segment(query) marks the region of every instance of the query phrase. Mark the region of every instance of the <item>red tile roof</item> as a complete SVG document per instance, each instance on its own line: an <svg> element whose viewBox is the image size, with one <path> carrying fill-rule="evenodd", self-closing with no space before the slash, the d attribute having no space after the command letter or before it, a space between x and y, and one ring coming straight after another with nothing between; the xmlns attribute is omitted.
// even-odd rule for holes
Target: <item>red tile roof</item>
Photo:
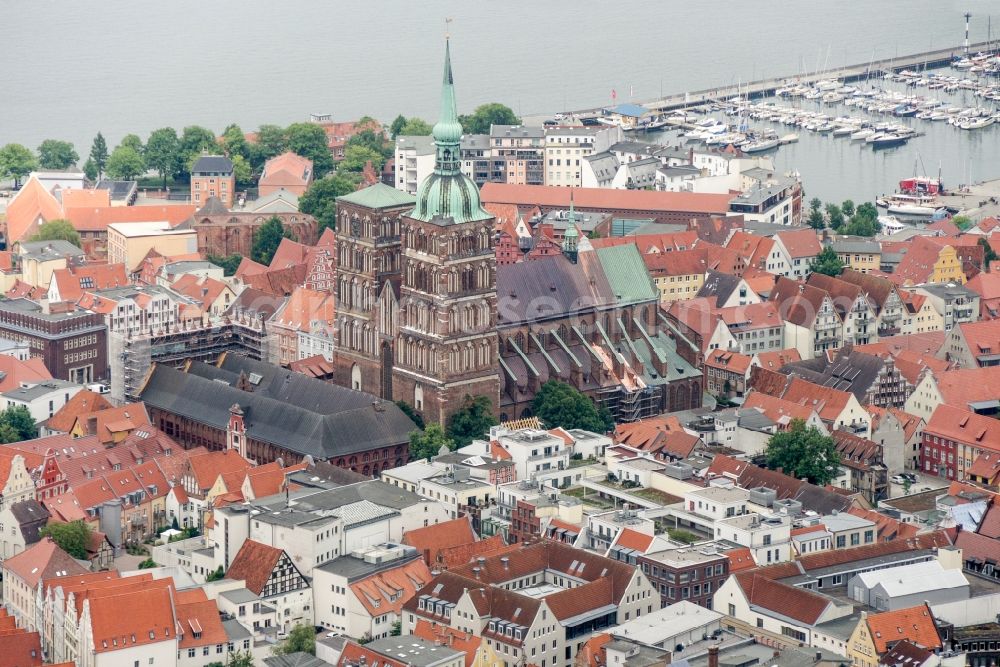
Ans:
<svg viewBox="0 0 1000 667"><path fill-rule="evenodd" d="M831 603L831 599L798 587L787 585L759 575L755 570L734 574L749 604L766 610L775 612L808 625L815 625Z"/></svg>
<svg viewBox="0 0 1000 667"><path fill-rule="evenodd" d="M103 396L89 390L83 390L74 395L64 406L45 422L47 429L66 433L70 432L78 417L84 415L114 407Z"/></svg>
<svg viewBox="0 0 1000 667"><path fill-rule="evenodd" d="M284 189L294 192L302 192L312 179L313 161L289 151L268 160L265 164L258 183L258 188L267 190Z"/></svg>
<svg viewBox="0 0 1000 667"><path fill-rule="evenodd" d="M10 391L18 388L24 383L34 384L44 380L52 379L52 375L46 367L41 357L32 357L25 361L21 361L9 355L0 355L0 393Z"/></svg>
<svg viewBox="0 0 1000 667"><path fill-rule="evenodd" d="M176 592L176 610L177 624L180 633L179 637L178 648L183 649L221 644L227 643L227 634L221 620L216 602L208 599L196 600L185 599L197 597L197 593L204 599L204 592L198 588L197 592ZM195 633L200 633L201 637L195 637Z"/></svg>
<svg viewBox="0 0 1000 667"><path fill-rule="evenodd" d="M174 640L177 625L169 589L145 587L140 590L105 596L94 596L90 598L91 629L95 652L101 653Z"/></svg>
<svg viewBox="0 0 1000 667"><path fill-rule="evenodd" d="M83 574L87 571L81 566L68 554L56 545L51 538L45 537L38 542L30 546L20 553L6 559L3 564L4 572L16 575L31 589L35 588L40 580L51 577Z"/></svg>
<svg viewBox="0 0 1000 667"><path fill-rule="evenodd" d="M781 242L787 251L791 259L814 258L822 252L822 247L816 232L810 228L805 229L780 232L775 235Z"/></svg>
<svg viewBox="0 0 1000 667"><path fill-rule="evenodd" d="M476 542L477 538L468 517L460 517L455 519L428 526L406 531L402 537L402 542L407 545L415 547L422 555L428 566L434 567L438 561L438 557L441 550Z"/></svg>
<svg viewBox="0 0 1000 667"><path fill-rule="evenodd" d="M270 577L284 550L247 539L230 565L229 569L226 573L226 579L244 580L246 588L259 596Z"/></svg>
<svg viewBox="0 0 1000 667"><path fill-rule="evenodd" d="M925 435L931 435L945 438L984 449L1000 452L1000 428L997 428L995 419L974 413L962 407L946 404L940 404L935 410L924 429Z"/></svg>
<svg viewBox="0 0 1000 667"><path fill-rule="evenodd" d="M224 450L208 452L190 457L190 467L198 488L204 491L209 490L222 474L245 471L252 467L251 463L234 450Z"/></svg>
<svg viewBox="0 0 1000 667"><path fill-rule="evenodd" d="M506 555L520 550L520 545L515 544L509 545L505 543L502 535L498 534L475 542L443 548L438 553L438 559L434 567L447 569L467 564L480 557L492 557Z"/></svg>
<svg viewBox="0 0 1000 667"><path fill-rule="evenodd" d="M757 567L753 558L752 553L749 548L745 547L734 549L724 552L729 560L729 572L733 574Z"/></svg>
<svg viewBox="0 0 1000 667"><path fill-rule="evenodd" d="M51 280L55 281L60 299L64 301L76 302L83 294L85 290L104 289L129 285L124 264L91 264L82 266L71 266L53 271Z"/></svg>
<svg viewBox="0 0 1000 667"><path fill-rule="evenodd" d="M0 631L0 667L35 667L43 665L43 658L40 643L40 635L38 631L29 632L23 628L14 628ZM5 616L4 619L9 618L12 624L14 620L13 617Z"/></svg>
<svg viewBox="0 0 1000 667"><path fill-rule="evenodd" d="M877 652L881 654L888 650L890 645L905 639L918 646L933 650L942 646L931 610L925 603L914 607L868 615L867 620L868 629Z"/></svg>
<svg viewBox="0 0 1000 667"><path fill-rule="evenodd" d="M733 196L725 194L676 193L638 190L615 190L599 188L565 188L534 185L521 185L487 182L481 189L481 198L484 203L503 203L565 209L569 207L571 190L576 209L592 209L605 211L644 211L679 212L697 214L726 214Z"/></svg>
<svg viewBox="0 0 1000 667"><path fill-rule="evenodd" d="M430 581L432 577L429 569L422 559L417 558L404 564L391 567L349 584L350 588L369 614L374 617L391 612L399 614L403 606L416 592Z"/></svg>
<svg viewBox="0 0 1000 667"><path fill-rule="evenodd" d="M412 634L417 637L427 640L454 650L460 651L465 654L465 667L472 667L482 640L470 632L466 632L441 624L418 618Z"/></svg>
<svg viewBox="0 0 1000 667"><path fill-rule="evenodd" d="M966 475L970 477L982 478L987 485L995 485L998 478L1000 478L1000 452L992 451L983 451L974 461L971 467L966 470Z"/></svg>
<svg viewBox="0 0 1000 667"><path fill-rule="evenodd" d="M62 207L56 199L35 176L31 176L8 204L6 210L7 232L7 239L8 247L16 242L23 241L29 236L36 232L38 224L64 217Z"/></svg>
<svg viewBox="0 0 1000 667"><path fill-rule="evenodd" d="M793 347L788 349L778 350L766 352L759 352L755 355L761 367L770 370L777 371L785 365L792 362L801 361L801 356L798 350Z"/></svg>
<svg viewBox="0 0 1000 667"><path fill-rule="evenodd" d="M913 285L927 282L933 273L935 264L939 261L943 248L926 237L918 236L911 240L907 245L907 250L899 264L890 276L890 280L897 285Z"/></svg>
<svg viewBox="0 0 1000 667"><path fill-rule="evenodd" d="M654 536L639 532L629 528L624 528L619 534L614 544L623 548L633 549L637 551L644 552L648 549L654 538Z"/></svg>
<svg viewBox="0 0 1000 667"><path fill-rule="evenodd" d="M103 189L62 188L58 193L63 208L107 207L111 206L110 190Z"/></svg>
<svg viewBox="0 0 1000 667"><path fill-rule="evenodd" d="M816 410L823 421L834 421L847 406L853 395L851 393L817 385L797 377L793 377L787 386L782 396L784 400L798 403Z"/></svg>
<svg viewBox="0 0 1000 667"><path fill-rule="evenodd" d="M134 222L155 222L166 221L173 227L192 217L197 209L194 205L155 205L66 208L64 217L69 220L77 231L94 232L105 232L110 224Z"/></svg>
<svg viewBox="0 0 1000 667"><path fill-rule="evenodd" d="M736 352L720 349L716 349L711 351L706 357L704 363L706 367L722 369L739 374L746 374L750 367L752 357Z"/></svg>

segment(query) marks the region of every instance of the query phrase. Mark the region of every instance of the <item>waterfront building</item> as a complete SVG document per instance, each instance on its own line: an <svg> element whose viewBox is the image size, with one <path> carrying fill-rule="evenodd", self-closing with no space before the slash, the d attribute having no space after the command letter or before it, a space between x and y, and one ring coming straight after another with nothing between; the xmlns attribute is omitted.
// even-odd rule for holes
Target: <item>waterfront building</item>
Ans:
<svg viewBox="0 0 1000 667"><path fill-rule="evenodd" d="M233 164L229 158L222 156L216 156L202 155L191 168L191 181L190 186L191 200L195 205L199 206L213 197L217 197L224 206L231 207L235 202L234 197L236 188Z"/></svg>

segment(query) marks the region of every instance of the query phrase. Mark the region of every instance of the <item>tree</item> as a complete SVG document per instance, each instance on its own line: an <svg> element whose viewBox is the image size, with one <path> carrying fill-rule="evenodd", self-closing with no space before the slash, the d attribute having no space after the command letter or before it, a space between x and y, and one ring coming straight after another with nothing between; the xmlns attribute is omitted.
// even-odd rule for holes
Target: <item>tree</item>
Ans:
<svg viewBox="0 0 1000 667"><path fill-rule="evenodd" d="M851 217L850 220L840 231L845 234L871 237L876 235L880 230L880 226L878 222L878 212L875 206L869 202L865 202L858 206Z"/></svg>
<svg viewBox="0 0 1000 667"><path fill-rule="evenodd" d="M313 626L299 624L292 628L287 637L281 642L272 648L272 652L276 655L286 655L301 652L315 655L315 631Z"/></svg>
<svg viewBox="0 0 1000 667"><path fill-rule="evenodd" d="M410 433L410 460L425 460L437 455L443 446L450 450L456 449L454 441L448 438L442 426L438 423L430 423L422 430L415 430Z"/></svg>
<svg viewBox="0 0 1000 667"><path fill-rule="evenodd" d="M383 154L372 149L366 146L359 145L345 146L344 157L338 166L338 173L348 172L359 173L363 171L366 164L370 161L375 171L380 172L384 164L386 159Z"/></svg>
<svg viewBox="0 0 1000 667"><path fill-rule="evenodd" d="M833 229L838 230L844 225L844 216L842 210L836 204L828 203L826 206L826 211L829 224Z"/></svg>
<svg viewBox="0 0 1000 667"><path fill-rule="evenodd" d="M449 418L447 434L455 443L457 447L464 447L471 443L473 439L484 437L489 431L490 427L496 425L498 421L494 415L492 403L488 397L483 395L477 396L466 395L463 400L462 407Z"/></svg>
<svg viewBox="0 0 1000 667"><path fill-rule="evenodd" d="M151 569L159 567L157 563L151 558L147 558L138 564L138 569Z"/></svg>
<svg viewBox="0 0 1000 667"><path fill-rule="evenodd" d="M971 218L965 215L956 215L950 220L959 230L964 232L970 228L973 224Z"/></svg>
<svg viewBox="0 0 1000 667"><path fill-rule="evenodd" d="M386 157L392 154L392 146L387 142L382 134L377 133L370 129L365 129L351 137L347 142L345 146L345 154L347 149L354 146L361 146L369 149Z"/></svg>
<svg viewBox="0 0 1000 667"><path fill-rule="evenodd" d="M983 270L986 270L990 267L991 263L997 260L998 256L989 243L988 239L986 237L979 239L978 243L984 250L984 257Z"/></svg>
<svg viewBox="0 0 1000 667"><path fill-rule="evenodd" d="M217 569L210 572L206 575L206 583L216 581L221 579L225 577L225 572L221 564Z"/></svg>
<svg viewBox="0 0 1000 667"><path fill-rule="evenodd" d="M432 125L422 119L416 118L412 118L407 120L406 124L404 125L400 134L403 136L429 136L432 132Z"/></svg>
<svg viewBox="0 0 1000 667"><path fill-rule="evenodd" d="M319 223L319 232L328 227L334 228L336 219L336 198L356 191L357 181L356 175L338 172L327 176L313 182L299 200L299 210L303 213L314 216Z"/></svg>
<svg viewBox="0 0 1000 667"><path fill-rule="evenodd" d="M534 397L532 406L535 415L550 428L561 427L565 429L582 429L602 433L614 427L614 422L607 410L603 408L598 409L590 399L569 384L556 380L548 380Z"/></svg>
<svg viewBox="0 0 1000 667"><path fill-rule="evenodd" d="M224 129L221 141L223 152L231 159L239 156L250 162L251 160L251 154L250 145L247 141L244 133L238 124L231 124Z"/></svg>
<svg viewBox="0 0 1000 667"><path fill-rule="evenodd" d="M852 200L848 199L843 202L841 206L841 210L845 218L851 218L855 213L855 205Z"/></svg>
<svg viewBox="0 0 1000 667"><path fill-rule="evenodd" d="M68 220L61 219L54 219L41 225L37 233L30 238L30 241L39 241L62 240L66 241L78 247L82 247L80 235Z"/></svg>
<svg viewBox="0 0 1000 667"><path fill-rule="evenodd" d="M815 197L810 200L809 205L811 211L821 211L822 207L822 203L820 199Z"/></svg>
<svg viewBox="0 0 1000 667"><path fill-rule="evenodd" d="M425 423L422 416L414 409L414 407L404 400L398 400L394 403L399 407L401 411L415 423L419 429L423 430L425 427Z"/></svg>
<svg viewBox="0 0 1000 667"><path fill-rule="evenodd" d="M8 440L4 442L16 442L26 440L30 440L38 437L38 430L36 426L35 421L27 407L23 406L14 406L12 405L0 412L0 424L9 427L10 433L17 437L13 440Z"/></svg>
<svg viewBox="0 0 1000 667"><path fill-rule="evenodd" d="M287 146L287 141L284 129L276 125L266 124L259 127L257 134L256 141L250 145L250 151L251 163L255 171L260 171L264 163L269 159L284 152Z"/></svg>
<svg viewBox="0 0 1000 667"><path fill-rule="evenodd" d="M390 636L401 636L401 620L396 620L392 625L390 631Z"/></svg>
<svg viewBox="0 0 1000 667"><path fill-rule="evenodd" d="M227 256L207 255L207 260L213 264L222 268L225 276L233 276L244 258L240 255L235 253Z"/></svg>
<svg viewBox="0 0 1000 667"><path fill-rule="evenodd" d="M254 661L252 653L248 650L244 651L234 651L229 654L224 667L254 667Z"/></svg>
<svg viewBox="0 0 1000 667"><path fill-rule="evenodd" d="M252 170L249 162L241 155L236 155L231 158L235 180L238 185L247 186L252 183Z"/></svg>
<svg viewBox="0 0 1000 667"><path fill-rule="evenodd" d="M780 469L785 473L796 478L806 478L810 483L821 486L828 484L838 475L840 457L832 437L825 435L814 426L806 427L805 422L801 420L792 420L789 430L773 434L768 441L765 452L767 466L772 469Z"/></svg>
<svg viewBox="0 0 1000 667"><path fill-rule="evenodd" d="M145 155L146 165L160 174L165 189L168 175L172 175L180 171L181 146L179 138L175 130L169 126L152 131L146 144Z"/></svg>
<svg viewBox="0 0 1000 667"><path fill-rule="evenodd" d="M313 161L314 171L317 177L322 177L333 169L333 159L328 144L326 133L320 125L314 123L303 122L291 124L285 131L287 149Z"/></svg>
<svg viewBox="0 0 1000 667"><path fill-rule="evenodd" d="M98 180L100 174L97 166L93 159L88 157L83 166L84 173L88 180L93 181Z"/></svg>
<svg viewBox="0 0 1000 667"><path fill-rule="evenodd" d="M215 153L219 149L214 133L203 127L194 125L183 128L180 138L179 174L190 178L190 168L203 153Z"/></svg>
<svg viewBox="0 0 1000 667"><path fill-rule="evenodd" d="M76 164L79 159L79 155L76 152L72 143L66 141L47 139L42 142L38 148L39 158L39 166L43 169L60 170L64 170Z"/></svg>
<svg viewBox="0 0 1000 667"><path fill-rule="evenodd" d="M833 276L839 276L845 267L844 263L838 256L831 246L827 245L823 249L816 257L810 266L810 272Z"/></svg>
<svg viewBox="0 0 1000 667"><path fill-rule="evenodd" d="M407 119L402 115L398 115L391 124L389 130L390 136L394 138L401 135L403 127L407 124Z"/></svg>
<svg viewBox="0 0 1000 667"><path fill-rule="evenodd" d="M33 171L37 169L38 163L33 153L27 148L20 144L11 143L0 148L0 177L13 179L15 188L19 188L22 180Z"/></svg>
<svg viewBox="0 0 1000 667"><path fill-rule="evenodd" d="M145 172L145 164L142 155L131 146L121 145L116 147L107 160L106 169L107 174L110 178L120 180L133 180Z"/></svg>
<svg viewBox="0 0 1000 667"><path fill-rule="evenodd" d="M291 232L285 228L278 216L272 216L261 225L254 236L251 258L256 262L268 266L283 238L291 238Z"/></svg>
<svg viewBox="0 0 1000 667"><path fill-rule="evenodd" d="M98 178L102 176L109 156L107 144L101 132L98 132L93 141L89 156L97 170Z"/></svg>
<svg viewBox="0 0 1000 667"><path fill-rule="evenodd" d="M492 125L519 125L521 121L508 106L498 103L489 103L478 106L471 115L459 117L464 133L469 134L488 134Z"/></svg>
<svg viewBox="0 0 1000 667"><path fill-rule="evenodd" d="M118 146L126 146L131 148L141 155L144 153L144 147L141 139L138 135L130 133L124 136Z"/></svg>
<svg viewBox="0 0 1000 667"><path fill-rule="evenodd" d="M810 209L807 219L807 222L810 227L817 230L824 229L826 225L825 219L821 210L817 209Z"/></svg>
<svg viewBox="0 0 1000 667"><path fill-rule="evenodd" d="M92 529L89 525L82 520L77 520L67 523L52 522L41 529L40 536L51 538L60 548L74 558L83 559L87 558L87 547Z"/></svg>

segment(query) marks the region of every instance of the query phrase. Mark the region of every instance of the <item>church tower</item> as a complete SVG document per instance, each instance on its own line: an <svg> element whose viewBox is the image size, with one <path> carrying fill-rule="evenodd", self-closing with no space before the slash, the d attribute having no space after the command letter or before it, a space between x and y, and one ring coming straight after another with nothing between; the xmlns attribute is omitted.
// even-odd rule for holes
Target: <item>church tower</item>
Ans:
<svg viewBox="0 0 1000 667"><path fill-rule="evenodd" d="M439 120L432 129L436 148L434 171L420 184L414 209L402 217L402 280L393 390L394 399L408 401L429 422L446 423L448 417L460 408L465 395L487 395L496 408L499 400L499 367L496 325L497 316L496 263L493 245L495 219L481 206L478 188L460 169L460 143L463 131L458 119L449 47L447 41Z"/></svg>

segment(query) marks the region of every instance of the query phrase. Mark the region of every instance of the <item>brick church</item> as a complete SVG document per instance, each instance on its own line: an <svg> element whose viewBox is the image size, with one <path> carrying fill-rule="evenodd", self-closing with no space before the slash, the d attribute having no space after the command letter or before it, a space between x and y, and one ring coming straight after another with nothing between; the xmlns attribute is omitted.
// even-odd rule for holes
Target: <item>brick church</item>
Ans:
<svg viewBox="0 0 1000 667"><path fill-rule="evenodd" d="M696 366L697 351L666 323L658 307L659 297L634 244L595 250L572 224L550 257L496 267L494 217L482 207L477 186L460 171L459 151L462 129L457 115L450 59L447 48L439 120L434 127L435 167L414 196L379 183L337 199L336 349L334 382L413 406L427 422L445 423L467 395L488 397L501 421L530 415L533 397L546 380L566 381L609 410L618 423L702 405L701 373Z"/></svg>
<svg viewBox="0 0 1000 667"><path fill-rule="evenodd" d="M434 171L420 186L416 199L381 183L338 199L336 232L338 253L335 291L337 303L337 350L335 380L340 384L411 404L429 422L445 423L467 395L487 395L498 409L500 381L496 320L497 304L495 255L493 249L494 217L481 207L478 187L460 171L459 153L462 128L458 118L449 50L446 46L440 117L433 129L436 151Z"/></svg>

